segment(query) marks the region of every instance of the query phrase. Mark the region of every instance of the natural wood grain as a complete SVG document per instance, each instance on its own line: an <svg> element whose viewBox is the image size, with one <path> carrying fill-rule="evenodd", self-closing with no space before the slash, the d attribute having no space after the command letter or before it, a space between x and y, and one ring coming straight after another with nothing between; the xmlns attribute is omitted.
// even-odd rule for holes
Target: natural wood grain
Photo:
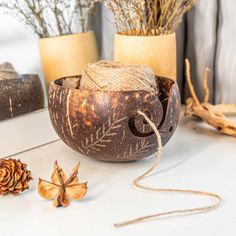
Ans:
<svg viewBox="0 0 236 236"><path fill-rule="evenodd" d="M142 64L150 66L154 71L155 75L160 76L166 77L171 79L176 80L176 74L177 70L176 67L177 63L176 54L176 35L172 34L160 36L130 36L118 34L115 35L114 54L114 60L119 62L131 64Z"/></svg>
<svg viewBox="0 0 236 236"><path fill-rule="evenodd" d="M98 59L98 52L95 38L94 34L91 30L90 32L62 36L42 39L39 40L39 46L41 59L41 63L44 74L46 85L49 86L50 82L56 79L67 76L79 75L84 67L89 63L95 63Z"/></svg>

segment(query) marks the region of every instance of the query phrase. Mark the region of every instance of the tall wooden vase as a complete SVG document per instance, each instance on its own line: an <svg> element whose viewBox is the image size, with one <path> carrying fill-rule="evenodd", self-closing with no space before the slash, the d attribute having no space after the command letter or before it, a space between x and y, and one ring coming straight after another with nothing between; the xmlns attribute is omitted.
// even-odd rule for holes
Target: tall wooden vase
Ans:
<svg viewBox="0 0 236 236"><path fill-rule="evenodd" d="M114 51L114 60L120 62L128 64L142 64L150 66L154 71L155 75L169 78L175 81L177 76L177 72L176 43L176 35L172 34L157 36L133 36L125 35L117 33L115 36Z"/></svg>
<svg viewBox="0 0 236 236"><path fill-rule="evenodd" d="M95 37L94 32L90 31L88 32L75 34L55 37L48 38L44 38L39 40L39 45L41 61L42 68L44 75L47 89L51 82L59 78L67 76L71 76L80 74L82 69L89 63L94 63L99 59L97 46Z"/></svg>

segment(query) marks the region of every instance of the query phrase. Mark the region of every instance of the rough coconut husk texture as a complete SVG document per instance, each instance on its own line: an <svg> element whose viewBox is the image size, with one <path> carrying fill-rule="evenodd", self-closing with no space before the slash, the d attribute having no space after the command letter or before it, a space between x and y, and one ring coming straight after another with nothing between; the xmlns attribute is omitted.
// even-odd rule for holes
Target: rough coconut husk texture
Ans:
<svg viewBox="0 0 236 236"><path fill-rule="evenodd" d="M203 84L205 92L205 97L203 102L200 102L196 94L191 80L190 69L190 64L187 58L185 62L186 64L186 76L189 89L191 97L186 100L186 105L185 115L188 116L197 117L204 121L216 129L220 132L224 134L236 137L236 122L230 119L225 116L227 114L236 114L236 104L225 104L213 105L209 103L210 92L207 84L208 80L208 75L210 70L207 67L205 70Z"/></svg>

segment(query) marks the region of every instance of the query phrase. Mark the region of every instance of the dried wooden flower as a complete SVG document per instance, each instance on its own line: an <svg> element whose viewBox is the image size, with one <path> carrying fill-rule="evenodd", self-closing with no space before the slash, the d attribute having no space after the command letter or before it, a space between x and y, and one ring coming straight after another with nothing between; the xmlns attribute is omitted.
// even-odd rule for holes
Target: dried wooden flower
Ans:
<svg viewBox="0 0 236 236"><path fill-rule="evenodd" d="M210 94L209 89L207 85L209 69L207 67L205 70L204 88L205 92L205 97L203 102L200 102L196 94L191 80L190 71L190 63L186 58L186 75L188 86L190 91L191 97L186 100L186 105L185 116L193 116L197 117L201 119L218 130L219 132L236 137L236 122L227 118L224 114L236 114L236 104L225 104L213 105L209 103L209 98Z"/></svg>
<svg viewBox="0 0 236 236"><path fill-rule="evenodd" d="M39 178L38 189L39 194L44 198L50 200L50 199L54 199L54 206L57 207L61 206L65 207L69 205L71 199L78 200L79 200L84 197L87 191L87 183L79 183L78 180L78 171L80 164L79 162L74 168L71 175L67 178L63 170L64 169L61 169L56 161L54 165L54 170L51 177L51 182L44 180L43 180Z"/></svg>
<svg viewBox="0 0 236 236"><path fill-rule="evenodd" d="M24 191L29 188L29 181L32 180L31 172L27 170L27 165L23 163L19 160L11 159L0 159L0 195L12 194L15 195L19 194L19 193Z"/></svg>

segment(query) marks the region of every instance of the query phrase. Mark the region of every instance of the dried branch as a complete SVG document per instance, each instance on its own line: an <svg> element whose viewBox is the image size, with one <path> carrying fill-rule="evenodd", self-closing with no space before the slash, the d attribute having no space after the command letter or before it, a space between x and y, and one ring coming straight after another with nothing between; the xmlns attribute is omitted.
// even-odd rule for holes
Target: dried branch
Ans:
<svg viewBox="0 0 236 236"><path fill-rule="evenodd" d="M9 14L25 24L27 27L41 38L47 37L51 37L75 33L79 31L78 26L80 26L82 32L88 31L87 19L89 15L92 11L94 7L96 0L72 0L68 1L62 0L13 0L10 1L6 0L0 0L0 9L4 12Z"/></svg>
<svg viewBox="0 0 236 236"><path fill-rule="evenodd" d="M219 132L236 137L236 122L229 119L224 115L227 114L236 114L236 104L223 104L215 105L215 106L209 103L208 103L210 92L209 94L209 89L207 85L209 70L210 69L206 68L205 73L204 83L205 97L204 102L200 103L194 90L194 88L191 80L190 71L190 64L188 60L186 58L186 77L191 96L191 97L186 100L186 105L185 115L188 116L193 116L197 117L201 119L218 130Z"/></svg>
<svg viewBox="0 0 236 236"><path fill-rule="evenodd" d="M210 71L208 67L206 68L205 69L204 76L203 87L204 85L205 95L204 101L205 103L209 102L210 92L208 87L208 83L209 73Z"/></svg>
<svg viewBox="0 0 236 236"><path fill-rule="evenodd" d="M214 106L215 111L223 113L223 114L234 115L236 114L236 104L219 104Z"/></svg>
<svg viewBox="0 0 236 236"><path fill-rule="evenodd" d="M196 94L193 86L191 82L191 77L190 68L190 64L188 60L188 59L185 60L186 66L186 76L190 92L191 95L193 99L194 103L198 104L196 105L199 106L200 106L200 102Z"/></svg>
<svg viewBox="0 0 236 236"><path fill-rule="evenodd" d="M156 35L167 34L172 33L176 31L177 27L181 21L184 14L188 11L196 4L197 0L118 0L99 0L102 2L113 12L117 29L117 31L123 34L134 35Z"/></svg>

